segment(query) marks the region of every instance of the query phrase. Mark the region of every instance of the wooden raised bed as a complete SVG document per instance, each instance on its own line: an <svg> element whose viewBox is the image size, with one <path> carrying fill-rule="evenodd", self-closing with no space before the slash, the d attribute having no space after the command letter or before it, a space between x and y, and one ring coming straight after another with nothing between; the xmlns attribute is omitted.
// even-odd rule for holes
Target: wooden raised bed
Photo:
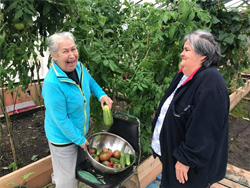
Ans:
<svg viewBox="0 0 250 188"><path fill-rule="evenodd" d="M33 188L40 188L50 183L51 181L52 166L51 162L51 158L52 157L48 156L44 158L22 168L16 171L6 175L0 178L0 188L12 188L22 183L23 181L22 176L30 172L34 172L26 181L25 183L28 187ZM228 187L243 188L250 187L250 172L244 170L236 167L232 165L228 164L227 169L227 174L225 178L216 184L212 185L212 188L224 188ZM142 162L138 168L138 172L140 183L142 188L144 188L152 182L161 172L162 168L161 163L158 159L155 159L151 156ZM244 97L245 97L250 90L250 80L247 80L244 88L240 88L232 94L230 96L230 110L234 108L240 101ZM13 184L7 185L7 184L12 181L16 184L14 186Z"/></svg>
<svg viewBox="0 0 250 188"><path fill-rule="evenodd" d="M40 93L41 93L39 85L36 83L32 83L31 85L30 83L28 87L23 93L22 88L21 86L20 86L15 89L11 95L10 91L6 88L0 88L0 92L1 94L3 89L4 91L4 95L5 105L8 113L10 114L14 114L32 109L33 109L42 105L42 103ZM0 107L0 118L4 117L4 116Z"/></svg>
<svg viewBox="0 0 250 188"><path fill-rule="evenodd" d="M23 182L22 176L30 172L35 172L26 180L26 186L30 188L40 188L50 183L51 181L52 166L51 161L51 157L49 156L40 160L18 170L14 172L0 178L0 188L12 188L17 185ZM228 164L226 178L217 183L213 184L211 188L226 188L230 187L235 188L245 188L250 187L250 172L239 168L232 165ZM142 162L138 168L138 171L141 188L146 188L161 172L162 168L161 163L159 159L155 159L151 156ZM12 181L16 184L15 185L11 184L12 185L5 185Z"/></svg>

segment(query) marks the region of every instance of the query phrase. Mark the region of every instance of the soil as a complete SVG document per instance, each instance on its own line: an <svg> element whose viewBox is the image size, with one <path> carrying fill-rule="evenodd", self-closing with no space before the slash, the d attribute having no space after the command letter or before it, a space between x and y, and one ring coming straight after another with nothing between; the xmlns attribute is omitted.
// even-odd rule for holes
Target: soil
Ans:
<svg viewBox="0 0 250 188"><path fill-rule="evenodd" d="M24 112L11 116L11 119L15 141L16 153L18 157L18 167L20 168L49 155L50 154L44 130L43 124L44 112L40 109L33 111ZM229 156L228 163L243 169L250 171L250 138L249 140L250 132L250 92L233 110L230 114L229 143ZM0 177L9 173L13 171L11 167L13 160L9 139L5 122L3 118L0 121L1 128L2 126L3 138L0 147ZM115 111L124 111L124 104L121 102L113 105ZM237 111L237 108L241 110ZM242 113L237 112L239 111Z"/></svg>

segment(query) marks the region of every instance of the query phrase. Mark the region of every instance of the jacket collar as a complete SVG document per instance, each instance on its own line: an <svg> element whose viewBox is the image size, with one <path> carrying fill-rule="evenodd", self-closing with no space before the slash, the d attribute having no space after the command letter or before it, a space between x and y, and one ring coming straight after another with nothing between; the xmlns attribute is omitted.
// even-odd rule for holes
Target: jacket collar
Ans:
<svg viewBox="0 0 250 188"><path fill-rule="evenodd" d="M67 74L57 65L55 61L53 61L52 65L51 65L55 73L58 78L68 78ZM75 69L77 70L77 74L81 68L80 67L80 63L79 60Z"/></svg>
<svg viewBox="0 0 250 188"><path fill-rule="evenodd" d="M183 83L182 86L186 84L188 81L192 80L193 76L197 73L197 71L201 69L202 66L200 67L194 71L192 73ZM178 73L181 73L182 72L182 68L181 68Z"/></svg>
<svg viewBox="0 0 250 188"><path fill-rule="evenodd" d="M51 66L54 72L59 80L60 81L68 81L72 82L72 81L62 69L57 65L55 61L54 60ZM77 65L75 69L76 69L78 76L81 72L81 68L79 60L77 64ZM81 76L82 78L82 75Z"/></svg>

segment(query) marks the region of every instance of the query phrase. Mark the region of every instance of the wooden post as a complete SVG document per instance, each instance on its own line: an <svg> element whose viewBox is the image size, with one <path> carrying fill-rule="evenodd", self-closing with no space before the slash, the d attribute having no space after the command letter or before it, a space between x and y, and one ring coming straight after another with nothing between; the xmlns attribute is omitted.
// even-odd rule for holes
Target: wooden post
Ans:
<svg viewBox="0 0 250 188"><path fill-rule="evenodd" d="M240 100L248 94L250 90L250 80L247 80L245 84L245 86L243 89L242 87L238 89L233 93L230 96L230 112L240 101Z"/></svg>

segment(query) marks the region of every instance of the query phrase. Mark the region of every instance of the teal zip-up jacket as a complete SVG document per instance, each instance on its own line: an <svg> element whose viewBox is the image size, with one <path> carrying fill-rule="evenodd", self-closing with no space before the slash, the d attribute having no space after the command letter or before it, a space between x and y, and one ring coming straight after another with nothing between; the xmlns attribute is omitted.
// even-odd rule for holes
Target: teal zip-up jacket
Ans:
<svg viewBox="0 0 250 188"><path fill-rule="evenodd" d="M85 68L81 62L77 63L76 69L80 82L81 86L77 85L74 81L67 76L66 73L61 70L55 62L53 62L45 78L43 83L42 94L44 99L45 111L45 121L44 125L47 138L51 143L58 144L63 144L74 143L77 145L83 145L86 141L85 135L86 135L89 129L90 109L89 103L90 101L91 93L100 100L102 96L106 96L105 92L101 88L92 77Z"/></svg>

